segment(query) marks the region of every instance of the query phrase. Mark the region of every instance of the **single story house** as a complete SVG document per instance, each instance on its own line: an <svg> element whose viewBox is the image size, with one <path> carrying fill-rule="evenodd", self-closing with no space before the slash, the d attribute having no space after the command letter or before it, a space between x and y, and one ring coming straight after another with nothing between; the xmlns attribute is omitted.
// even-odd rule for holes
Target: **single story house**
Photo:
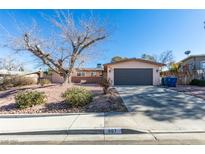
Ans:
<svg viewBox="0 0 205 154"><path fill-rule="evenodd" d="M30 78L36 83L38 82L39 74L39 72L33 72L19 71L10 71L5 69L1 69L0 72L0 82L1 84L4 77L13 76L20 76L28 78Z"/></svg>
<svg viewBox="0 0 205 154"><path fill-rule="evenodd" d="M108 79L110 81L111 85L159 85L161 84L160 73L161 67L165 65L163 64L147 60L134 58L130 58L132 59L127 59L120 61L112 63L108 63L103 65L104 67L98 64L96 68L82 68L74 69L73 73L72 74L72 82L75 83L100 83L103 77L104 78ZM52 72L51 81L54 83L63 83L64 80L63 77L58 74L54 72Z"/></svg>
<svg viewBox="0 0 205 154"><path fill-rule="evenodd" d="M104 68L106 73L106 78L110 81L111 85L159 85L161 84L160 73L161 67L165 66L164 64L151 61L142 59L132 58L131 59L127 59L120 61L117 62L104 64Z"/></svg>
<svg viewBox="0 0 205 154"><path fill-rule="evenodd" d="M190 80L195 79L205 79L205 56L204 54L202 55L191 55L187 57L179 62L180 64L180 71L183 72L188 73L189 75Z"/></svg>
<svg viewBox="0 0 205 154"><path fill-rule="evenodd" d="M72 77L71 79L73 83L87 83L91 84L100 83L102 79L103 75L103 73L104 69L103 69L101 64L97 64L97 67L95 68L77 68L73 70ZM54 72L52 72L51 81L54 83L63 83L64 80L63 77L58 74Z"/></svg>
<svg viewBox="0 0 205 154"><path fill-rule="evenodd" d="M5 69L1 69L0 72L0 76L9 76L20 75L24 75L28 72L20 71L10 71Z"/></svg>

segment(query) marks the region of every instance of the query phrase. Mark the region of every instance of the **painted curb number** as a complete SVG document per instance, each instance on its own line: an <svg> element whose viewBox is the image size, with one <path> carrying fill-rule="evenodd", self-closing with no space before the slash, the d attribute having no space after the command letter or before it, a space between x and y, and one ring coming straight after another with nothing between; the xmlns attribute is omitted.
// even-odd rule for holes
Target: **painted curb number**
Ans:
<svg viewBox="0 0 205 154"><path fill-rule="evenodd" d="M122 134L122 132L121 128L108 128L104 129L104 134Z"/></svg>

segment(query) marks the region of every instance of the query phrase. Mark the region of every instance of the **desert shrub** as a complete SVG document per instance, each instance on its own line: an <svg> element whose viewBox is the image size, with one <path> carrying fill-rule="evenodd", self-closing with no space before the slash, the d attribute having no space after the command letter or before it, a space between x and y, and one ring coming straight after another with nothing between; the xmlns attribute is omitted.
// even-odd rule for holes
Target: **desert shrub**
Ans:
<svg viewBox="0 0 205 154"><path fill-rule="evenodd" d="M17 107L21 109L34 106L40 104L42 104L46 102L46 96L43 92L33 91L25 91L18 93L15 97L15 99Z"/></svg>
<svg viewBox="0 0 205 154"><path fill-rule="evenodd" d="M103 89L104 94L106 94L108 91L109 86L110 88L110 84L109 80L108 80L104 78L103 78L101 82L100 81L100 86L104 88Z"/></svg>
<svg viewBox="0 0 205 154"><path fill-rule="evenodd" d="M190 85L203 86L205 86L205 80L203 80L193 79L190 83Z"/></svg>
<svg viewBox="0 0 205 154"><path fill-rule="evenodd" d="M52 82L50 80L46 79L41 79L40 81L40 85L43 86L47 84L50 84Z"/></svg>
<svg viewBox="0 0 205 154"><path fill-rule="evenodd" d="M0 84L3 84L3 81L4 77L1 77L0 75Z"/></svg>
<svg viewBox="0 0 205 154"><path fill-rule="evenodd" d="M3 89L7 89L13 87L22 86L34 84L35 82L32 78L20 76L8 76L10 77L5 77L3 78L1 86L5 88Z"/></svg>
<svg viewBox="0 0 205 154"><path fill-rule="evenodd" d="M30 85L35 83L33 79L28 77L18 76L10 78L12 79L12 82L10 83L12 83L14 87L21 86Z"/></svg>
<svg viewBox="0 0 205 154"><path fill-rule="evenodd" d="M92 95L89 91L84 88L80 88L74 87L75 88L67 89L62 95L62 96L65 100L65 102L74 107L75 107L82 106L80 107L84 106L92 101Z"/></svg>
<svg viewBox="0 0 205 154"><path fill-rule="evenodd" d="M0 85L0 91L3 91L7 89L2 85Z"/></svg>
<svg viewBox="0 0 205 154"><path fill-rule="evenodd" d="M13 87L13 85L12 78L10 77L5 77L4 76L2 85L6 88L9 87L7 88Z"/></svg>
<svg viewBox="0 0 205 154"><path fill-rule="evenodd" d="M0 91L6 90L6 88L3 83L4 83L4 77L0 77Z"/></svg>

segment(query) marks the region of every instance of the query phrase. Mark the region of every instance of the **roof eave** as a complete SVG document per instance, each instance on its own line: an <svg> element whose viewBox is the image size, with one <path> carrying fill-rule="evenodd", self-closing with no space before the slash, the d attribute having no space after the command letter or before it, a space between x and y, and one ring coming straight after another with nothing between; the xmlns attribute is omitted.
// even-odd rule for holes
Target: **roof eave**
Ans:
<svg viewBox="0 0 205 154"><path fill-rule="evenodd" d="M198 57L205 57L205 55L191 55L185 58L178 62L183 62L191 58Z"/></svg>
<svg viewBox="0 0 205 154"><path fill-rule="evenodd" d="M159 66L161 67L166 66L166 64L153 62L147 60L139 59L129 59L121 61L120 61L113 63L108 63L103 65L104 67L117 64L120 63L131 61L134 61L132 60L137 61L147 63Z"/></svg>

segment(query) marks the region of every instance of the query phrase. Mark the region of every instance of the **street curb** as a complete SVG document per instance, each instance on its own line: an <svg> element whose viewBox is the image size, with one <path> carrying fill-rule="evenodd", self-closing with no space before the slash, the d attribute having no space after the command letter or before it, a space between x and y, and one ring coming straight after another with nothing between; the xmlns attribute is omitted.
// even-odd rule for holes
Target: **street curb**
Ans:
<svg viewBox="0 0 205 154"><path fill-rule="evenodd" d="M14 132L0 133L0 136L18 135L98 135L96 134L103 135L116 135L137 134L149 134L148 132L144 132L130 129L120 129L121 131L121 133L114 133L108 134L106 130L111 129L113 128L105 128L103 129L77 129L61 130L52 130L40 131L36 131L20 132Z"/></svg>
<svg viewBox="0 0 205 154"><path fill-rule="evenodd" d="M94 114L99 115L103 115L107 112L81 112L77 113L43 113L27 114L0 114L0 118L24 118L39 117L50 117L59 116L63 116L78 115L87 115ZM113 113L115 113L114 111ZM117 111L116 113L118 113Z"/></svg>
<svg viewBox="0 0 205 154"><path fill-rule="evenodd" d="M37 113L35 114L0 114L0 118L22 118L37 117L41 117L56 116L62 116L75 115L79 115L79 113L38 113L40 114Z"/></svg>

